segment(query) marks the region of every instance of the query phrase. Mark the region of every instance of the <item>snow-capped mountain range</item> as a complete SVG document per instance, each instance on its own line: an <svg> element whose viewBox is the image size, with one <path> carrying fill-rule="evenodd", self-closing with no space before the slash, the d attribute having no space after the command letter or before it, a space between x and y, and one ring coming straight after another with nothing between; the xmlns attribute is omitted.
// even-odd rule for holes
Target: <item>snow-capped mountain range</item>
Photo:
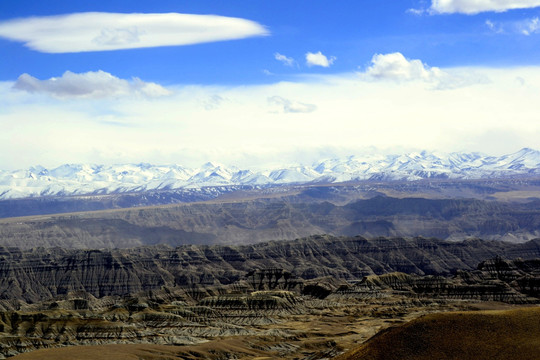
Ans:
<svg viewBox="0 0 540 360"><path fill-rule="evenodd" d="M8 199L47 196L61 196L134 192L150 190L194 189L211 186L245 185L258 186L285 184L320 183L331 183L368 180L406 180L411 181L425 179L480 179L519 176L540 176L540 151L524 148L518 152L498 157L485 155L478 153L453 153L445 155L427 152L412 153L401 155L382 155L374 154L324 160L310 166L300 165L261 171L255 171L209 163L195 169L176 165L129 164L111 165L66 164L53 169L47 169L38 165L25 170L9 171L0 171L0 199Z"/></svg>

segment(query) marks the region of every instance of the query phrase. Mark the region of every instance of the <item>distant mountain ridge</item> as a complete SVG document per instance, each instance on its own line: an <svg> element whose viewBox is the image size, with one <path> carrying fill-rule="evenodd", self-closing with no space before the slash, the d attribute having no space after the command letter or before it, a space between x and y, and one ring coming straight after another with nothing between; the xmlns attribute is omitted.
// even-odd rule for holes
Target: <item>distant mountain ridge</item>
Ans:
<svg viewBox="0 0 540 360"><path fill-rule="evenodd" d="M291 240L317 234L327 234L335 236L353 236L359 234L368 238L385 237L408 237L423 236L455 241L470 238L522 242L540 237L540 201L534 201L522 204L469 199L449 199L395 198L379 196L370 199L353 201L343 205L335 205L329 202L291 202L286 199L260 199L248 201L195 203L161 207L131 208L115 211L102 211L39 217L0 219L0 246L14 246L27 249L36 247L89 248L127 248L149 245L166 244L172 246L191 244L250 244L273 240Z"/></svg>
<svg viewBox="0 0 540 360"><path fill-rule="evenodd" d="M540 151L525 148L515 153L501 156L489 156L478 153L454 153L443 155L424 151L400 155L386 155L374 154L325 160L309 166L301 165L258 171L225 166L209 162L196 169L184 167L180 165L124 164L114 165L66 164L50 170L38 165L25 170L7 171L0 171L0 200L44 196L62 196L102 194L113 194L151 190L194 189L222 186L246 186L262 187L271 185L321 183L335 183L351 181L385 181L402 180L411 181L425 179L485 179L518 176L540 176Z"/></svg>

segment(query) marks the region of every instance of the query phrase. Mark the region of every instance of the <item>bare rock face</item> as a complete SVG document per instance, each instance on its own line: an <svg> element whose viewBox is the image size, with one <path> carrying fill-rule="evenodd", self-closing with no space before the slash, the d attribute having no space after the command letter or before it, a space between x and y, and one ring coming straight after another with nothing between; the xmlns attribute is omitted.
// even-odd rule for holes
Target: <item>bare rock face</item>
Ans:
<svg viewBox="0 0 540 360"><path fill-rule="evenodd" d="M480 261L498 256L511 256L525 259L540 258L540 241L536 240L521 244L473 240L455 243L423 238L405 239L401 238L368 240L360 237L348 238L339 238L328 236L316 236L292 241L271 242L247 246L213 246L147 247L131 249L101 250L68 250L60 248L24 250L13 248L0 248L0 298L6 303L15 299L30 302L35 302L76 291L82 291L97 297L118 295L123 296L164 287L183 287L191 289L193 296L207 297L205 287L229 285L242 280L256 290L291 290L299 287L298 279L307 280L325 277L348 280L360 280L365 276L399 271L404 273L422 275L447 275L458 269L473 270ZM528 287L533 295L539 286L532 280L522 279L520 285ZM486 262L483 266L488 273L503 274L501 266L495 267ZM505 270L505 280L513 274Z"/></svg>
<svg viewBox="0 0 540 360"><path fill-rule="evenodd" d="M30 304L19 303L19 310L0 310L0 359L24 352L61 345L145 344L191 345L229 336L247 337L252 345L256 336L264 341L279 341L285 348L276 348L291 356L298 349L289 342L307 340L296 330L280 330L278 325L289 319L310 314L316 317L326 317L333 308L342 311L347 317L355 311L373 318L389 319L403 317L408 308L432 307L434 302L447 303L469 301L499 301L516 304L540 303L540 298L531 296L530 289L522 286L523 279L540 279L540 261L519 259L511 261L498 257L481 263L476 269L461 270L450 276L405 274L397 272L366 276L357 281L346 281L328 277L305 280L287 271L274 268L251 270L229 285L218 284L179 286L164 286L156 290L145 290L132 295L96 297L84 291L74 291ZM328 341L312 358L323 358L329 354L336 355L334 341ZM255 343L254 347L260 350L267 349ZM342 328L337 334L343 334Z"/></svg>
<svg viewBox="0 0 540 360"><path fill-rule="evenodd" d="M309 349L299 349L299 344L312 347L312 359L336 356L336 343L327 339L324 344L309 341L304 332L279 327L287 320L298 327L300 317L324 318L333 311L339 314L336 336L343 337L342 320L354 318L353 314L383 320L404 318L409 308L432 309L433 303L462 305L465 301L499 301L515 304L539 303L540 258L537 241L523 244L493 243L491 247L480 241L457 243L423 239L388 239L338 238L322 236L288 242L274 242L242 247L218 246L148 247L125 250L2 249L0 264L1 305L0 314L0 358L34 350L62 345L143 344L191 345L229 336L244 337L255 349L271 352L274 357L296 358ZM496 255L504 252L524 255L520 259L506 260ZM490 260L479 261L480 265L468 265L473 259L494 253ZM315 334L332 326L313 329ZM397 269L409 269L410 273L396 272ZM464 270L453 271L461 263ZM524 259L536 254L537 259Z"/></svg>
<svg viewBox="0 0 540 360"><path fill-rule="evenodd" d="M247 281L254 289L261 290L290 290L298 287L301 283L298 279L289 272L279 268L271 268L269 269L258 269L250 271L246 276Z"/></svg>
<svg viewBox="0 0 540 360"><path fill-rule="evenodd" d="M447 277L433 275L421 276L413 274L397 273L391 273L364 277L361 282L350 286L344 286L334 293L334 297L338 295L355 298L375 298L390 294L405 294L414 298L493 301L517 304L536 303L540 302L538 295L538 284L540 280L540 263L539 259L526 260L518 259L511 261L497 257L480 263L477 270L459 270L452 276Z"/></svg>

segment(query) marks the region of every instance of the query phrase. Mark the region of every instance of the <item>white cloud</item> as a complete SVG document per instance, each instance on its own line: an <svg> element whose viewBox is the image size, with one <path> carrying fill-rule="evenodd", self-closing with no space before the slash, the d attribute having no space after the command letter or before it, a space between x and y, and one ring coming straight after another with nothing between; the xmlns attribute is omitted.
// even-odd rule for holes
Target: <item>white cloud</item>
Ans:
<svg viewBox="0 0 540 360"><path fill-rule="evenodd" d="M318 108L313 104L308 104L287 99L280 96L273 96L268 98L268 103L278 110L272 112L295 113L309 113L314 111Z"/></svg>
<svg viewBox="0 0 540 360"><path fill-rule="evenodd" d="M382 54L378 54L374 55L371 61L371 66L366 70L366 74L374 78L381 79L388 79L400 81L405 80L420 80L431 81L440 77L443 73L439 68L435 67L430 68L417 59L411 60L406 59L401 53L397 52L396 53Z"/></svg>
<svg viewBox="0 0 540 360"><path fill-rule="evenodd" d="M527 19L518 24L518 26L520 29L522 34L527 35L529 35L533 33L538 33L540 29L540 21L538 17L534 17L536 18Z"/></svg>
<svg viewBox="0 0 540 360"><path fill-rule="evenodd" d="M136 95L119 97L113 101L92 98L67 103L62 99L13 90L13 82L0 82L0 152L10 156L0 157L0 169L25 167L38 164L49 167L71 162L110 163L134 162L173 163L197 166L209 160L241 166L254 165L262 167L269 163L298 160L298 153L303 154L303 161L314 161L324 152L326 158L332 153L353 154L370 145L380 149L399 147L443 151L458 150L509 153L523 147L538 147L540 124L538 120L538 94L540 90L540 67L475 68L440 68L442 72L453 78L485 77L492 80L488 83L448 88L444 91L432 91L440 82L425 81L421 75L417 80L399 81L383 81L366 74L362 76L352 73L296 77L296 81L240 86L174 86L172 95L143 101ZM295 112L309 104L316 104L316 112ZM216 100L220 105L207 112L203 104ZM432 69L423 63L424 71Z"/></svg>
<svg viewBox="0 0 540 360"><path fill-rule="evenodd" d="M94 99L112 97L122 97L136 95L147 97L158 97L172 94L172 92L157 84L149 82L145 82L135 77L130 81L119 78L101 70L96 72L88 72L79 74L67 71L60 77L51 78L47 80L40 80L28 74L24 74L20 76L13 86L16 89L25 91L31 93L41 93L53 96L59 98L92 98Z"/></svg>
<svg viewBox="0 0 540 360"><path fill-rule="evenodd" d="M307 52L305 56L306 60L306 64L309 66L313 66L330 67L336 59L337 58L333 56L329 58L323 54L320 51L316 53Z"/></svg>
<svg viewBox="0 0 540 360"><path fill-rule="evenodd" d="M295 60L292 58L276 52L274 55L275 59L281 62L285 65L288 66L292 66L295 64Z"/></svg>
<svg viewBox="0 0 540 360"><path fill-rule="evenodd" d="M406 10L406 13L412 14L418 16L422 15L427 11L424 9L417 9L411 8Z"/></svg>
<svg viewBox="0 0 540 360"><path fill-rule="evenodd" d="M167 46L185 45L268 35L267 29L256 22L244 19L211 15L199 15L172 13L152 14L129 14L89 12L55 16L24 18L0 22L0 36L10 40L22 42L28 47L34 50L47 53L61 53L99 51Z"/></svg>
<svg viewBox="0 0 540 360"><path fill-rule="evenodd" d="M499 33L503 32L503 29L494 22L488 19L488 20L485 21L485 25L491 30L494 32Z"/></svg>
<svg viewBox="0 0 540 360"><path fill-rule="evenodd" d="M371 64L364 73L360 73L361 78L375 80L388 80L396 82L413 82L418 81L430 84L429 89L436 90L446 90L478 84L484 84L490 82L486 76L476 74L471 71L461 75L459 71L450 72L444 71L437 67L430 67L417 59L408 59L400 52L385 54L375 54L371 60Z"/></svg>
<svg viewBox="0 0 540 360"><path fill-rule="evenodd" d="M540 0L432 0L430 11L431 13L442 14L458 13L469 14L475 14L483 12L503 12L508 10L517 9L534 8L540 6Z"/></svg>
<svg viewBox="0 0 540 360"><path fill-rule="evenodd" d="M514 21L495 22L491 20L486 20L485 25L492 31L496 33L514 33L528 36L540 32L540 19L537 17Z"/></svg>

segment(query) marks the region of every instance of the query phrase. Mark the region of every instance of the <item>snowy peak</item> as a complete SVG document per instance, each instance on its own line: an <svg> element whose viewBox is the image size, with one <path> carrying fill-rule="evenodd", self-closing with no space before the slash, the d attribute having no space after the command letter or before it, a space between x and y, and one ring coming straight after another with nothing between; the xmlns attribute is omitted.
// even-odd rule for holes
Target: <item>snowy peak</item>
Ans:
<svg viewBox="0 0 540 360"><path fill-rule="evenodd" d="M506 155L501 157L498 162L499 166L504 168L508 167L516 170L521 169L529 169L538 168L540 165L540 151L532 150L534 149L525 148L513 154Z"/></svg>
<svg viewBox="0 0 540 360"><path fill-rule="evenodd" d="M514 153L498 157L485 155L478 153L452 153L447 155L423 151L408 154L386 155L375 153L323 160L310 166L301 165L257 171L236 168L210 162L194 169L184 167L180 165L154 165L146 163L132 164L120 164L107 166L91 164L65 164L50 170L37 165L26 170L6 171L0 170L0 199L46 196L58 196L92 194L106 194L150 190L179 189L183 188L198 189L206 187L239 185L260 186L270 185L373 180L467 179L478 179L519 176L540 176L540 151L524 148Z"/></svg>

